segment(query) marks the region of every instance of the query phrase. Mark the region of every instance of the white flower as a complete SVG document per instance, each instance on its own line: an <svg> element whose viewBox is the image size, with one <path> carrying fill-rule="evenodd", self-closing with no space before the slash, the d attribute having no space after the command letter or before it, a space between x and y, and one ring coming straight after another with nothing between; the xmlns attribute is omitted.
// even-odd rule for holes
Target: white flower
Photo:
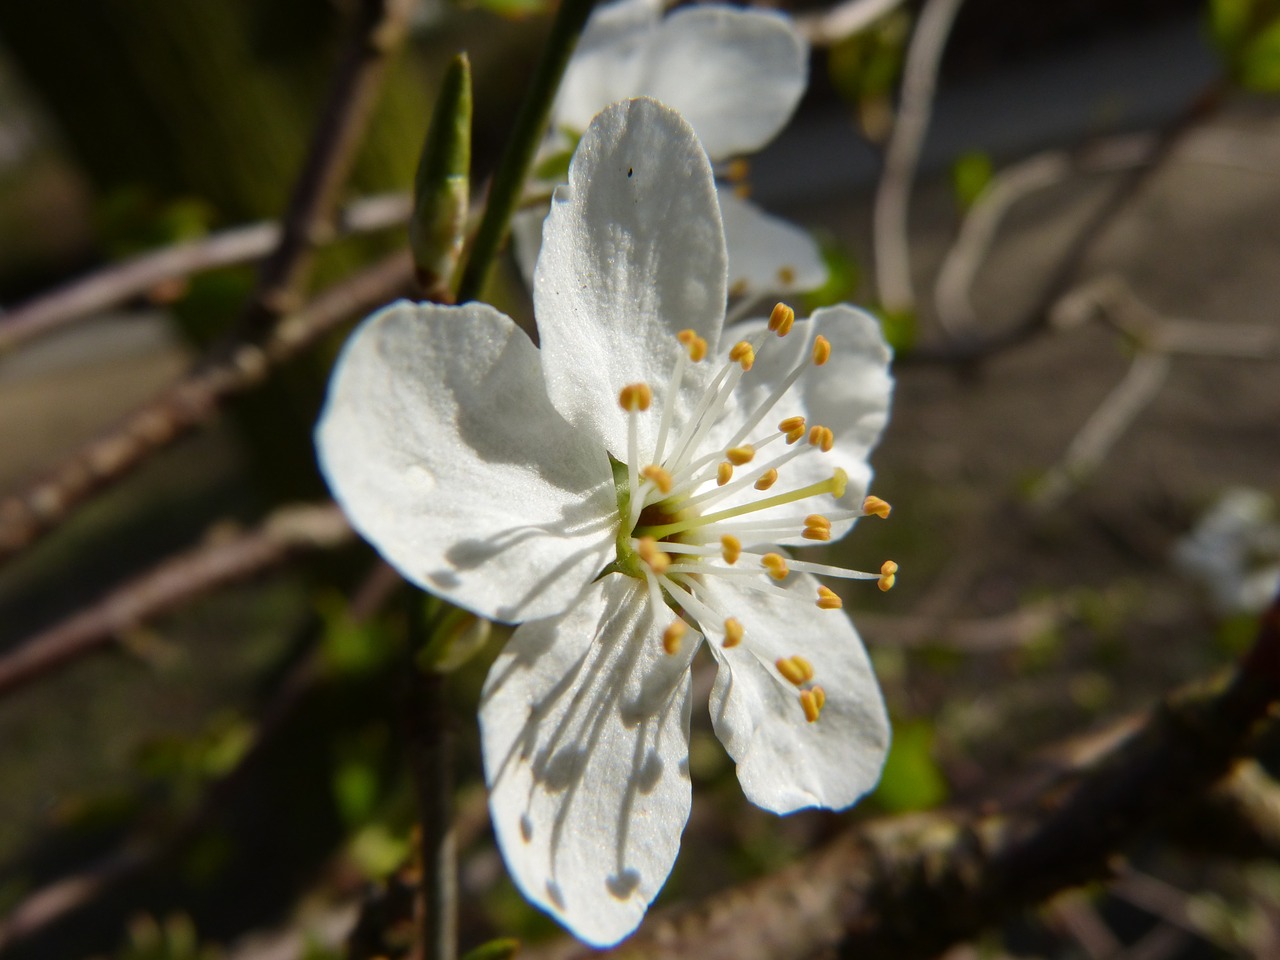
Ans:
<svg viewBox="0 0 1280 960"><path fill-rule="evenodd" d="M606 105L631 97L650 96L677 110L691 123L714 164L760 150L782 130L796 108L808 81L808 47L785 14L719 5L686 6L663 17L663 4L652 0L623 0L598 8L591 17L567 69L550 117L551 132L542 152L543 159L572 150L574 140ZM827 269L810 234L765 212L727 185L719 191L729 255L729 294L748 297L812 290L826 281ZM516 251L527 278L537 257L544 207L522 211L512 224Z"/></svg>
<svg viewBox="0 0 1280 960"><path fill-rule="evenodd" d="M864 512L868 452L882 431L891 391L887 349L874 318L847 306L824 309L806 322L779 308L772 333L763 320L742 325L725 361L719 342L725 307L726 255L711 168L688 123L656 101L640 99L611 106L590 125L549 215L534 290L540 349L505 315L486 305L392 305L367 319L344 347L316 435L328 483L357 528L411 581L486 617L523 622L492 667L482 697L483 748L494 828L511 873L525 894L592 944L610 944L634 929L671 869L689 811L690 660L704 641L718 665L710 716L750 800L772 811L849 806L877 782L889 736L885 709L864 650L835 593L819 585L809 571L892 583L892 569L864 575L786 559L774 546L841 537ZM866 509L883 513L887 506L869 497Z"/></svg>
<svg viewBox="0 0 1280 960"><path fill-rule="evenodd" d="M1185 574L1199 581L1209 590L1215 606L1220 614L1258 613L1265 609L1280 588L1280 524L1277 520L1275 502L1264 492L1250 488L1232 488L1225 491L1191 531L1176 543L1174 559Z"/></svg>

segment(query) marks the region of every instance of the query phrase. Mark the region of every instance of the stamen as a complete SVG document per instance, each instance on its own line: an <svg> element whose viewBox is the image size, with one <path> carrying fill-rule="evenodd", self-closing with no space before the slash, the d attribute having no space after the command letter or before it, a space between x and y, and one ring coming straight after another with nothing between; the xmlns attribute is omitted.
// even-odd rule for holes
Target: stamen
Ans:
<svg viewBox="0 0 1280 960"><path fill-rule="evenodd" d="M829 588L824 585L820 585L818 589L818 596L817 605L820 609L829 610L833 610L842 608L842 599Z"/></svg>
<svg viewBox="0 0 1280 960"><path fill-rule="evenodd" d="M789 572L786 559L780 554L771 552L766 554L761 557L761 563L768 571L770 576L776 580L782 580L786 578Z"/></svg>
<svg viewBox="0 0 1280 960"><path fill-rule="evenodd" d="M726 458L733 466L742 466L751 461L755 455L755 449L750 444L731 448L725 452Z"/></svg>
<svg viewBox="0 0 1280 960"><path fill-rule="evenodd" d="M831 529L831 521L824 515L815 513L809 515L804 518L804 522L805 526L819 528Z"/></svg>
<svg viewBox="0 0 1280 960"><path fill-rule="evenodd" d="M813 363L817 366L823 365L829 360L832 350L829 340L820 334L816 336L813 346L812 357Z"/></svg>
<svg viewBox="0 0 1280 960"><path fill-rule="evenodd" d="M686 632L687 626L683 619L678 618L665 629L662 639L664 650L668 655L674 655L679 651L682 639Z"/></svg>
<svg viewBox="0 0 1280 960"><path fill-rule="evenodd" d="M897 563L888 559L882 565L879 579L877 585L881 591L886 592L894 586L896 579L896 573L899 568Z"/></svg>
<svg viewBox="0 0 1280 960"><path fill-rule="evenodd" d="M801 416L794 416L782 420L778 425L778 430L786 435L788 444L793 443L805 434L806 423L805 418Z"/></svg>
<svg viewBox="0 0 1280 960"><path fill-rule="evenodd" d="M690 360L695 363L701 362L706 357L708 346L706 339L699 336L691 329L684 329L677 334L677 338L681 344L685 346Z"/></svg>
<svg viewBox="0 0 1280 960"><path fill-rule="evenodd" d="M754 483L755 489L763 491L768 489L774 485L778 478L778 470L771 468Z"/></svg>
<svg viewBox="0 0 1280 960"><path fill-rule="evenodd" d="M791 331L795 321L795 314L793 309L784 303L779 302L774 307L768 322L768 329L776 333L779 338L784 337Z"/></svg>
<svg viewBox="0 0 1280 960"><path fill-rule="evenodd" d="M799 695L800 702L806 719L810 724L818 720L822 709L825 704L825 694L821 687L814 687L808 690L802 690Z"/></svg>
<svg viewBox="0 0 1280 960"><path fill-rule="evenodd" d="M724 639L722 645L726 649L735 647L741 643L744 636L744 628L740 621L735 618L731 617L724 620Z"/></svg>
<svg viewBox="0 0 1280 960"><path fill-rule="evenodd" d="M812 680L815 674L812 664L806 659L798 655L787 658L780 658L775 661L775 665L780 674L795 686L800 686Z"/></svg>
<svg viewBox="0 0 1280 960"><path fill-rule="evenodd" d="M890 504L879 497L873 496L867 496L864 500L862 508L864 515L875 515L883 520L889 517L892 508Z"/></svg>
<svg viewBox="0 0 1280 960"><path fill-rule="evenodd" d="M647 383L633 383L623 387L619 395L619 403L623 410L630 412L642 412L648 410L652 402L652 392Z"/></svg>
<svg viewBox="0 0 1280 960"><path fill-rule="evenodd" d="M830 452L834 445L834 435L832 429L816 424L810 428L808 435L808 441L811 446L819 447L824 452Z"/></svg>
<svg viewBox="0 0 1280 960"><path fill-rule="evenodd" d="M742 551L742 543L737 537L727 534L721 537L720 541L722 549L722 557L727 564L732 565L736 563L740 556Z"/></svg>
<svg viewBox="0 0 1280 960"><path fill-rule="evenodd" d="M637 540L636 552L655 574L662 575L671 564L671 559L670 555L659 549L655 537L642 537Z"/></svg>
<svg viewBox="0 0 1280 960"><path fill-rule="evenodd" d="M731 361L740 364L743 371L750 371L754 363L755 357L755 353L754 349L750 343L746 341L739 341L730 351L728 356Z"/></svg>
<svg viewBox="0 0 1280 960"><path fill-rule="evenodd" d="M733 473L733 464L728 462L721 462L717 469L717 486L725 486L732 479Z"/></svg>
<svg viewBox="0 0 1280 960"><path fill-rule="evenodd" d="M670 493L674 484L673 478L669 471L654 463L643 468L640 472L641 476L653 482L664 495Z"/></svg>
<svg viewBox="0 0 1280 960"><path fill-rule="evenodd" d="M831 540L831 531L829 527L807 527L803 529L801 536L805 539L821 542L826 542Z"/></svg>

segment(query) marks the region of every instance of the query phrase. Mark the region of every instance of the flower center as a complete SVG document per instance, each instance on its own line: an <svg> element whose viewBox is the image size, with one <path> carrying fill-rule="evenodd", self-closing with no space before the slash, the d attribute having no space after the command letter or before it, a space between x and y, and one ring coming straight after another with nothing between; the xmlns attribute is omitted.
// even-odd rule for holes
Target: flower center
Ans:
<svg viewBox="0 0 1280 960"><path fill-rule="evenodd" d="M876 580L882 591L892 587L898 565L888 560L877 574L791 559L772 549L753 546L797 538L819 542L831 539L832 524L868 515L887 517L891 507L878 497L866 497L860 510L822 509L826 497L843 498L849 477L839 466L828 470L826 478L776 493L799 458L820 459L835 448L834 431L793 414L775 420L790 388L811 368L826 364L833 345L819 333L792 368L753 409L734 406L735 392L757 362L793 331L795 312L781 302L773 309L766 332L736 343L693 407L685 426L674 430L675 408L689 367L707 360L707 342L690 329L677 335L681 346L661 410L653 410L653 391L647 383L628 384L619 393L619 404L628 415L627 463L614 462L620 519L617 560L606 572L619 572L647 582L654 605L671 607L677 616L662 636L666 653L677 654L689 625L726 648L751 647L754 633L749 612L722 609L706 586L713 577L729 577L741 588L796 600L803 595L784 586L794 570L845 579ZM801 708L809 722L817 721L827 697L814 680L818 673L807 659L795 655L773 661L777 680L798 689ZM653 450L640 451L640 417L660 416ZM842 598L824 585L811 600L822 610L839 610Z"/></svg>

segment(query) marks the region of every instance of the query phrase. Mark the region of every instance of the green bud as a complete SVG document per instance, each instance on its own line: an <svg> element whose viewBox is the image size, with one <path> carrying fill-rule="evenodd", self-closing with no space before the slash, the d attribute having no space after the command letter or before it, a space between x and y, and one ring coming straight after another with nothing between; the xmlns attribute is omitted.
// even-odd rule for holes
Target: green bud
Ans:
<svg viewBox="0 0 1280 960"><path fill-rule="evenodd" d="M468 210L472 112L472 90L469 60L465 54L459 54L451 63L445 75L424 144L415 179L414 210L409 229L410 242L419 283L428 299L447 301L451 299L453 277L462 253Z"/></svg>

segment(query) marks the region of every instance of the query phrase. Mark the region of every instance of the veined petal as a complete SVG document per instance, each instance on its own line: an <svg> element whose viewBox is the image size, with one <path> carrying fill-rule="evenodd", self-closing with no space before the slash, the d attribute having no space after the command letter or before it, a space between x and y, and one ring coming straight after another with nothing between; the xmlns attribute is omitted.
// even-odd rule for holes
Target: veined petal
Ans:
<svg viewBox="0 0 1280 960"><path fill-rule="evenodd" d="M722 187L719 194L729 259L729 293L735 296L774 294L781 295L812 290L826 282L828 271L817 244L808 232L786 221L766 213L750 201L735 196L731 189Z"/></svg>
<svg viewBox="0 0 1280 960"><path fill-rule="evenodd" d="M675 335L687 327L706 339L714 355L724 315L727 258L711 167L691 128L677 113L652 100L638 99L615 104L598 116L583 137L570 169L569 184L558 189L543 228L543 243L535 274L534 299L548 390L553 404L571 424L592 431L617 459L627 459L627 417L618 405L618 391L630 382L649 382L660 407L679 349ZM640 422L641 448L652 449L656 416Z"/></svg>
<svg viewBox="0 0 1280 960"><path fill-rule="evenodd" d="M819 610L813 600L817 595L817 580L805 574L792 574L784 587L795 599L745 590L719 578L709 578L706 591L722 609L733 612L745 629L743 641L730 649L709 642L719 664L709 701L714 731L737 763L737 773L747 798L762 808L781 814L807 807L843 809L871 790L878 781L891 737L883 699L861 640L843 611ZM811 663L814 673L812 683L822 687L826 701L817 720L809 723L800 702L798 688L777 671L776 660L797 655Z"/></svg>
<svg viewBox="0 0 1280 960"><path fill-rule="evenodd" d="M788 18L775 12L709 5L681 9L669 14L651 33L640 86L633 93L651 96L680 111L692 125L713 161L757 150L773 138L789 120L804 91L808 76L808 48Z"/></svg>
<svg viewBox="0 0 1280 960"><path fill-rule="evenodd" d="M610 945L633 931L670 872L692 801L687 769L690 703L689 663L700 638L690 630L677 654L666 654L661 634L675 617L665 605L655 611L643 582L613 574L598 582L563 616L522 624L491 668L480 703L483 751L493 824L509 870L524 894L591 944Z"/></svg>
<svg viewBox="0 0 1280 960"><path fill-rule="evenodd" d="M488 617L509 622L564 611L613 555L617 521L611 472L603 450L565 423L547 399L537 349L511 320L488 305L437 306L400 301L370 316L349 338L335 367L315 436L321 468L335 496L358 531L409 581Z"/></svg>

